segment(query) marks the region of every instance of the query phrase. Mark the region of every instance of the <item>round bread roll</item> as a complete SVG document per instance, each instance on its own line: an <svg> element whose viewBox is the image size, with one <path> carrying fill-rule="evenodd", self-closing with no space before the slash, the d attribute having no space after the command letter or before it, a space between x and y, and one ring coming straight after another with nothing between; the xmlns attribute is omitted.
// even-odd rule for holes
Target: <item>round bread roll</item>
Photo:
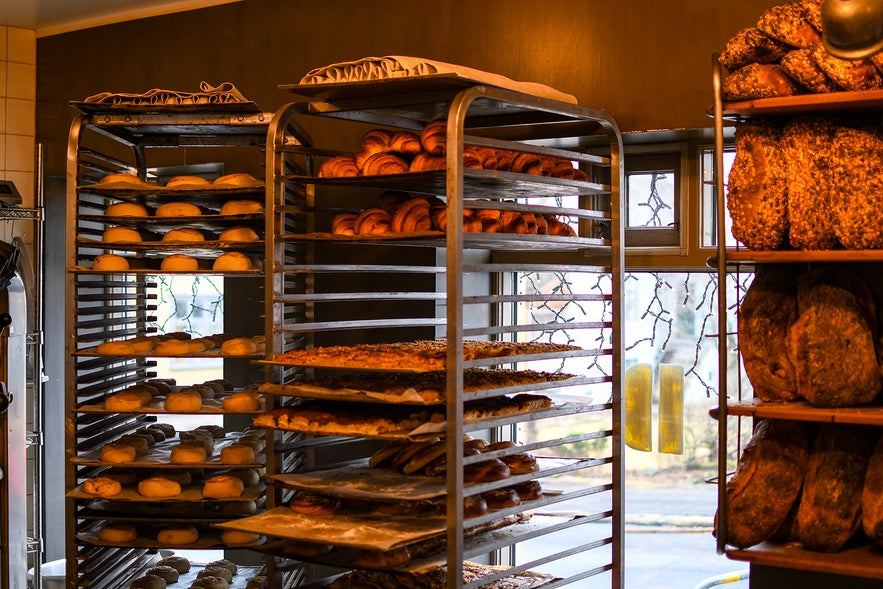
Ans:
<svg viewBox="0 0 883 589"><path fill-rule="evenodd" d="M222 399L221 403L222 407L225 411L256 411L260 409L260 398L255 394L248 391L242 391L232 394Z"/></svg>
<svg viewBox="0 0 883 589"><path fill-rule="evenodd" d="M110 342L103 342L96 347L96 353L104 355L131 355L134 351L130 342L124 341L112 341Z"/></svg>
<svg viewBox="0 0 883 589"><path fill-rule="evenodd" d="M163 203L155 210L154 215L157 217L193 217L202 215L202 210L195 204L187 202L176 202Z"/></svg>
<svg viewBox="0 0 883 589"><path fill-rule="evenodd" d="M212 269L215 271L241 271L254 269L251 260L247 255L240 252L232 251L224 253L217 257L213 263Z"/></svg>
<svg viewBox="0 0 883 589"><path fill-rule="evenodd" d="M223 566L217 565L211 565L207 564L203 569L197 573L197 580L206 577L217 577L223 579L229 583L232 582L235 573Z"/></svg>
<svg viewBox="0 0 883 589"><path fill-rule="evenodd" d="M244 493L244 485L240 479L229 475L217 475L205 481L202 492L203 496L207 498L218 499L231 499L239 497Z"/></svg>
<svg viewBox="0 0 883 589"><path fill-rule="evenodd" d="M190 561L185 557L173 555L161 559L155 564L158 566L167 566L175 569L180 574L186 573L190 571L191 565Z"/></svg>
<svg viewBox="0 0 883 589"><path fill-rule="evenodd" d="M100 254L93 259L92 269L102 271L125 271L129 269L130 265L127 258L114 254Z"/></svg>
<svg viewBox="0 0 883 589"><path fill-rule="evenodd" d="M196 412L201 411L203 404L201 395L197 392L193 391L183 390L171 394L166 397L165 407L167 411L179 413Z"/></svg>
<svg viewBox="0 0 883 589"><path fill-rule="evenodd" d="M172 446L170 454L170 462L174 464L198 464L206 462L207 458L207 454L204 447L198 443L187 442Z"/></svg>
<svg viewBox="0 0 883 589"><path fill-rule="evenodd" d="M134 446L130 444L111 443L102 447L100 451L100 460L103 462L117 464L134 462L136 455L136 450Z"/></svg>
<svg viewBox="0 0 883 589"><path fill-rule="evenodd" d="M118 443L130 445L135 449L136 457L140 457L146 455L149 451L150 443L145 437L130 435L122 436L118 439Z"/></svg>
<svg viewBox="0 0 883 589"><path fill-rule="evenodd" d="M182 228L172 229L165 233L162 238L162 242L185 242L189 243L206 241L203 233L196 229L186 227Z"/></svg>
<svg viewBox="0 0 883 589"><path fill-rule="evenodd" d="M199 385L193 385L179 390L179 392L194 392L198 394L203 399L214 399L214 390L210 387ZM201 427L196 429L206 429ZM212 431L206 430L210 433Z"/></svg>
<svg viewBox="0 0 883 589"><path fill-rule="evenodd" d="M229 589L229 582L222 578L213 576L204 576L195 580L194 580L190 587L192 589Z"/></svg>
<svg viewBox="0 0 883 589"><path fill-rule="evenodd" d="M232 338L223 342L220 349L222 355L230 356L249 355L257 353L257 346L253 340L249 338L241 337L239 338Z"/></svg>
<svg viewBox="0 0 883 589"><path fill-rule="evenodd" d="M258 575L249 579L246 585L245 589L265 589L267 581L266 576L262 575ZM326 549L326 553L328 552Z"/></svg>
<svg viewBox="0 0 883 589"><path fill-rule="evenodd" d="M250 242L257 241L261 238L257 234L251 227L232 227L220 232L219 240L223 242Z"/></svg>
<svg viewBox="0 0 883 589"><path fill-rule="evenodd" d="M108 243L139 243L143 241L141 234L136 230L130 227L122 226L112 226L104 230L101 241Z"/></svg>
<svg viewBox="0 0 883 589"><path fill-rule="evenodd" d="M147 574L131 581L129 585L129 589L164 589L167 585L167 581L159 575L151 574Z"/></svg>
<svg viewBox="0 0 883 589"><path fill-rule="evenodd" d="M160 577L168 584L177 583L180 574L178 570L173 567L166 565L158 565L146 571L146 575L155 575Z"/></svg>
<svg viewBox="0 0 883 589"><path fill-rule="evenodd" d="M238 565L232 561L228 559L218 559L210 562L205 565L208 568L223 568L228 570L232 575L236 575L238 570Z"/></svg>
<svg viewBox="0 0 883 589"><path fill-rule="evenodd" d="M133 185L137 186L146 184L143 180L134 173L112 173L104 176L99 180L98 184L120 184Z"/></svg>
<svg viewBox="0 0 883 589"><path fill-rule="evenodd" d="M181 494L181 485L177 482L161 476L155 476L143 480L138 483L138 493L144 497L155 498L166 498L175 497Z"/></svg>
<svg viewBox="0 0 883 589"><path fill-rule="evenodd" d="M246 444L234 443L222 448L220 452L220 461L224 464L238 465L239 464L254 464L256 461L255 451L253 447Z"/></svg>
<svg viewBox="0 0 883 589"><path fill-rule="evenodd" d="M157 540L160 544L167 545L188 545L196 543L199 539L199 532L194 526L184 525L170 525L160 530L157 536Z"/></svg>
<svg viewBox="0 0 883 589"><path fill-rule="evenodd" d="M261 539L260 535L256 533L238 530L225 530L222 534L221 540L226 544L231 546L257 543Z"/></svg>
<svg viewBox="0 0 883 589"><path fill-rule="evenodd" d="M110 396L104 401L104 408L109 411L120 412L126 412L139 410L145 405L144 400L142 395L136 392L121 391Z"/></svg>
<svg viewBox="0 0 883 589"><path fill-rule="evenodd" d="M264 212L264 206L261 202L252 200L232 200L226 202L221 206L220 213L222 215L232 215L255 214L259 214Z"/></svg>
<svg viewBox="0 0 883 589"><path fill-rule="evenodd" d="M171 424L167 423L162 423L158 422L154 423L146 427L159 429L165 434L166 438L170 438L175 436L177 432L175 427Z"/></svg>
<svg viewBox="0 0 883 589"><path fill-rule="evenodd" d="M148 217L149 213L146 207L138 203L124 202L118 202L107 206L104 213L106 216L121 217Z"/></svg>
<svg viewBox="0 0 883 589"><path fill-rule="evenodd" d="M212 184L227 186L256 186L262 184L262 182L250 174L246 173L232 173L220 177L214 180Z"/></svg>
<svg viewBox="0 0 883 589"><path fill-rule="evenodd" d="M173 392L174 383L166 379L160 379L156 378L147 380L144 384L153 387L157 390L157 395L166 395Z"/></svg>
<svg viewBox="0 0 883 589"><path fill-rule="evenodd" d="M136 435L148 436L152 439L154 444L156 443L165 441L165 435L161 431L154 429L149 429L144 427L134 430Z"/></svg>
<svg viewBox="0 0 883 589"><path fill-rule="evenodd" d="M99 539L108 542L121 543L134 541L137 537L137 532L134 526L125 524L104 524L98 533Z"/></svg>
<svg viewBox="0 0 883 589"><path fill-rule="evenodd" d="M88 479L83 483L83 491L90 495L102 497L112 497L117 495L122 491L122 486L119 481L109 477L102 476Z"/></svg>
<svg viewBox="0 0 883 589"><path fill-rule="evenodd" d="M197 430L203 430L207 432L211 435L213 439L217 439L225 437L226 432L223 426L215 424L203 424L205 425L200 425L195 428Z"/></svg>
<svg viewBox="0 0 883 589"><path fill-rule="evenodd" d="M260 480L260 476L256 470L247 468L230 470L227 474L240 479L246 487L258 484Z"/></svg>
<svg viewBox="0 0 883 589"><path fill-rule="evenodd" d="M207 179L199 176L191 175L180 175L170 178L166 184L167 187L196 186L206 186L212 183Z"/></svg>
<svg viewBox="0 0 883 589"><path fill-rule="evenodd" d="M166 257L162 260L160 269L163 271L184 271L191 272L199 270L198 260L186 254L173 254Z"/></svg>

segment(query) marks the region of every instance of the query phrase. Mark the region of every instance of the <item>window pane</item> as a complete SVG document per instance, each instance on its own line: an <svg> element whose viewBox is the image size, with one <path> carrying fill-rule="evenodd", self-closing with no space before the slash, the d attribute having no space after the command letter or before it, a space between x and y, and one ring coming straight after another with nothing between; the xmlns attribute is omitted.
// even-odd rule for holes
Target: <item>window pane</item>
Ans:
<svg viewBox="0 0 883 589"><path fill-rule="evenodd" d="M716 216L717 204L714 173L714 149L704 149L702 155L702 217L701 238L703 247L714 247L718 244L715 238L716 232ZM723 155L723 169L724 189L726 192L726 184L735 156L735 150L731 147L725 149ZM731 222L728 212L724 210L725 220L726 246L735 247L739 242L732 237Z"/></svg>
<svg viewBox="0 0 883 589"><path fill-rule="evenodd" d="M652 172L632 173L627 175L627 228L648 227L671 227L675 222L675 203L674 170L661 170Z"/></svg>

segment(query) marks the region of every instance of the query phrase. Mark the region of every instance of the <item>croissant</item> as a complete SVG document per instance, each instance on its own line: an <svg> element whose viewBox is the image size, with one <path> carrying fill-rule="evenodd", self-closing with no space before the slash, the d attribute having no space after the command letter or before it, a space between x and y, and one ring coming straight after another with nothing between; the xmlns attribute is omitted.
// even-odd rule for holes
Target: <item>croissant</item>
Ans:
<svg viewBox="0 0 883 589"><path fill-rule="evenodd" d="M538 226L536 220L536 216L533 213L527 212L521 214L526 224L526 232L529 234L537 234L538 230Z"/></svg>
<svg viewBox="0 0 883 589"><path fill-rule="evenodd" d="M368 208L361 212L354 221L354 230L356 235L367 235L389 233L391 229L391 219L388 213L381 208Z"/></svg>
<svg viewBox="0 0 883 589"><path fill-rule="evenodd" d="M404 173L409 171L409 164L399 157L390 153L375 153L365 160L362 169L362 174L366 176L386 175Z"/></svg>
<svg viewBox="0 0 883 589"><path fill-rule="evenodd" d="M393 153L399 154L405 156L410 159L418 154L422 151L422 145L419 136L412 132L408 131L397 131L391 137L388 150Z"/></svg>
<svg viewBox="0 0 883 589"><path fill-rule="evenodd" d="M463 168L471 168L480 169L483 167L481 157L475 147L468 146L464 148L463 157Z"/></svg>
<svg viewBox="0 0 883 589"><path fill-rule="evenodd" d="M535 175L542 175L542 162L538 156L534 154L522 152L520 152L515 155L510 171Z"/></svg>
<svg viewBox="0 0 883 589"><path fill-rule="evenodd" d="M556 158L549 156L540 156L541 166L542 166L541 171L542 175L547 176L552 176L556 165Z"/></svg>
<svg viewBox="0 0 883 589"><path fill-rule="evenodd" d="M554 217L547 217L548 228L547 229L547 234L551 235L569 237L576 237L577 235L574 229L569 224L565 223Z"/></svg>
<svg viewBox="0 0 883 589"><path fill-rule="evenodd" d="M343 213L334 217L332 221L332 233L344 235L355 235L354 223L358 215L354 213Z"/></svg>
<svg viewBox="0 0 883 589"><path fill-rule="evenodd" d="M442 119L432 121L425 126L420 135L420 140L424 150L431 155L438 156L446 155L446 133L447 121Z"/></svg>
<svg viewBox="0 0 883 589"><path fill-rule="evenodd" d="M482 232L482 222L474 212L470 209L463 209L463 232Z"/></svg>
<svg viewBox="0 0 883 589"><path fill-rule="evenodd" d="M355 162L359 170L364 170L365 163L373 154L382 153L388 152L393 132L383 129L371 129L363 135L360 148L355 157Z"/></svg>
<svg viewBox="0 0 883 589"><path fill-rule="evenodd" d="M563 159L557 159L552 173L552 177L561 178L572 179L575 171L575 169L569 160Z"/></svg>
<svg viewBox="0 0 883 589"><path fill-rule="evenodd" d="M336 156L327 160L321 165L317 175L320 178L333 178L354 177L359 176L359 170L353 157L345 156Z"/></svg>
<svg viewBox="0 0 883 589"><path fill-rule="evenodd" d="M516 154L515 152L508 150L495 149L496 163L496 170L508 171L511 170L513 161Z"/></svg>
<svg viewBox="0 0 883 589"><path fill-rule="evenodd" d="M479 158L483 169L498 169L498 162L497 151L493 148L481 146L473 146L472 148Z"/></svg>
<svg viewBox="0 0 883 589"><path fill-rule="evenodd" d="M425 152L420 152L412 161L409 168L409 171L414 172L420 172L436 170L442 170L446 168L446 158L444 155L440 156L433 156Z"/></svg>
<svg viewBox="0 0 883 589"><path fill-rule="evenodd" d="M430 210L430 214L432 222L432 227L437 230L442 232L446 231L447 213L445 206L433 206Z"/></svg>
<svg viewBox="0 0 883 589"><path fill-rule="evenodd" d="M499 221L502 227L501 231L505 233L509 233L528 234L528 225L522 214L520 212L511 210L506 210L501 212L500 220Z"/></svg>
<svg viewBox="0 0 883 589"><path fill-rule="evenodd" d="M401 205L396 211L392 221L392 231L399 233L411 233L430 230L432 226L432 220L430 216L430 207L429 203L426 199L419 197L415 197L410 199Z"/></svg>
<svg viewBox="0 0 883 589"><path fill-rule="evenodd" d="M411 195L406 192L389 190L382 193L379 197L380 207L384 209L390 216L394 215L397 209L405 202L411 198Z"/></svg>
<svg viewBox="0 0 883 589"><path fill-rule="evenodd" d="M536 234L543 235L547 234L548 228L548 221L544 216L540 215L534 215L536 227Z"/></svg>

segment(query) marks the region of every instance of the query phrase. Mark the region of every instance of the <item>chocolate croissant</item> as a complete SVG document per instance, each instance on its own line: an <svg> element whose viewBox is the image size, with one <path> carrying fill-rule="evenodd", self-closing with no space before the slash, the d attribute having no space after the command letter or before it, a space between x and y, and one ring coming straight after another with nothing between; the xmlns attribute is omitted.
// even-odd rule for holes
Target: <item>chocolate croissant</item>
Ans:
<svg viewBox="0 0 883 589"><path fill-rule="evenodd" d="M321 165L317 175L320 178L333 178L354 177L359 176L359 170L353 157L345 156L336 156L327 160Z"/></svg>

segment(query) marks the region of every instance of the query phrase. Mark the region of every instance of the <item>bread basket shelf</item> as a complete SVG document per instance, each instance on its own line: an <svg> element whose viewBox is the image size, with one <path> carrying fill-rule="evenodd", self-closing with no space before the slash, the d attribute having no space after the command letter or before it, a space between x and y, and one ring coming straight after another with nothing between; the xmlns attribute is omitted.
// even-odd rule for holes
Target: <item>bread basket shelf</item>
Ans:
<svg viewBox="0 0 883 589"><path fill-rule="evenodd" d="M809 551L792 544L775 544L767 542L746 550L729 549L726 553L729 558L754 564L777 567L794 568L815 572L883 580L883 570L880 566L880 560L883 556L878 548L868 545L848 548L836 554L826 554L821 559L818 552Z"/></svg>

